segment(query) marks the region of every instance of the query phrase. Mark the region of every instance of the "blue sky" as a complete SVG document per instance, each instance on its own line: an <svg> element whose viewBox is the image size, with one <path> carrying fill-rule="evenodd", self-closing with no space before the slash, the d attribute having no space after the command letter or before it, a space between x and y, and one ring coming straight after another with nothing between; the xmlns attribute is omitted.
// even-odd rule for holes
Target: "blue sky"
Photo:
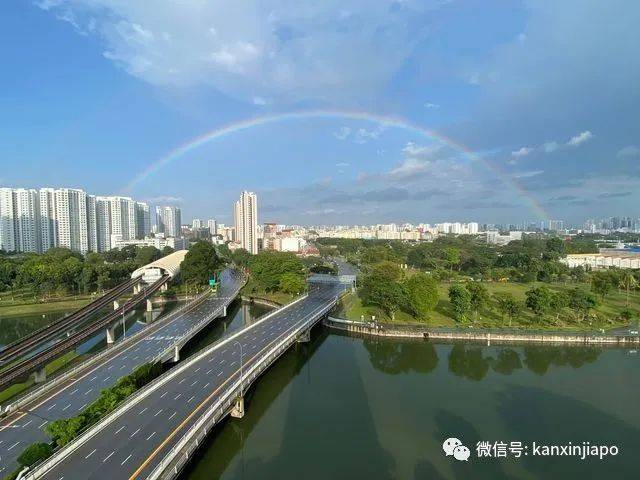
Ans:
<svg viewBox="0 0 640 480"><path fill-rule="evenodd" d="M242 188L259 193L261 221L289 223L372 223L392 221L444 221L517 222L547 217L579 222L588 217L619 215L640 217L640 67L638 19L640 3L612 1L415 1L411 0L235 1L13 0L4 3L0 19L2 71L0 78L0 182L4 187L75 186L101 195L122 193L153 203L177 203L186 215L231 221L231 204ZM258 117L315 110L364 113L359 119L334 116L297 116L233 132L194 148L132 185L132 180L176 148L222 126ZM435 133L429 135L401 126L409 124Z"/></svg>

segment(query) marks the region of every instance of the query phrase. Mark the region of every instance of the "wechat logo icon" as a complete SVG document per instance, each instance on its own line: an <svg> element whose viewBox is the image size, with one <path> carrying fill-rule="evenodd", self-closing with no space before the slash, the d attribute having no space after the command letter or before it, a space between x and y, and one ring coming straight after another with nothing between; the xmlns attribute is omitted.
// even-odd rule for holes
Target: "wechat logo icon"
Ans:
<svg viewBox="0 0 640 480"><path fill-rule="evenodd" d="M462 443L459 439L451 437L445 440L443 444L443 449L447 457L448 456L453 456L456 460L461 461L468 461L470 454L470 450L465 446Z"/></svg>

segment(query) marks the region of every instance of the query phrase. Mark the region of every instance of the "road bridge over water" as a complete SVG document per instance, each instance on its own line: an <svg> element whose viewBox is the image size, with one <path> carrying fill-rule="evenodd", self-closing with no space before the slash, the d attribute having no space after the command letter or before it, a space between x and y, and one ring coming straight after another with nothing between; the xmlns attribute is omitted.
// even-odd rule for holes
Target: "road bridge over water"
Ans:
<svg viewBox="0 0 640 480"><path fill-rule="evenodd" d="M244 392L276 359L294 343L308 340L310 330L335 304L348 286L336 281L312 283L308 295L206 348L132 396L127 402L80 437L28 474L25 478L68 479L79 478L94 479L175 478L209 431L226 415L241 417L244 413Z"/></svg>

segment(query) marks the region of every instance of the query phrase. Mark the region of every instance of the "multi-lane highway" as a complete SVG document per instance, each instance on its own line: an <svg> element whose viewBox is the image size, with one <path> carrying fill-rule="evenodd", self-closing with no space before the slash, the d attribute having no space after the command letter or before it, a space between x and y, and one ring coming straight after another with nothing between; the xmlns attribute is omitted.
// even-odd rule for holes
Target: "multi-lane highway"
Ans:
<svg viewBox="0 0 640 480"><path fill-rule="evenodd" d="M170 347L195 325L221 306L227 304L243 282L242 274L234 270L225 270L221 276L220 286L217 294L207 297L203 302L179 315L166 320L160 319L147 327L149 335L141 335L135 340L114 349L114 355L108 355L99 362L78 373L43 396L24 406L0 422L0 477L16 467L16 459L23 449L31 443L48 439L43 429L48 422L61 418L67 418L75 415L91 402L97 398L101 390L114 384L117 379L132 372L135 368L152 359ZM84 478L83 474L66 478Z"/></svg>
<svg viewBox="0 0 640 480"><path fill-rule="evenodd" d="M243 329L227 342L223 341L187 363L167 381L159 383L113 421L101 427L99 433L81 444L40 478L55 479L121 479L146 478L208 407L215 403L225 391L226 387L239 378L241 367L246 372L268 350L302 326L333 302L345 287L339 284L320 284L312 286L308 296Z"/></svg>

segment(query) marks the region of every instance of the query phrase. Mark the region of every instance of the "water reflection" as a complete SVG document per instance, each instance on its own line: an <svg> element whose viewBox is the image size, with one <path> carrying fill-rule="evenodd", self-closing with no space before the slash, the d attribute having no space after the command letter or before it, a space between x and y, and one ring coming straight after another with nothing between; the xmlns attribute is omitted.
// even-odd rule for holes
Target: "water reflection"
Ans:
<svg viewBox="0 0 640 480"><path fill-rule="evenodd" d="M428 373L434 370L438 363L438 357L433 344L429 343L425 344L417 342L399 342L387 340L371 339L366 339L362 342L369 354L370 360L374 368L385 373L393 374L413 372Z"/></svg>

